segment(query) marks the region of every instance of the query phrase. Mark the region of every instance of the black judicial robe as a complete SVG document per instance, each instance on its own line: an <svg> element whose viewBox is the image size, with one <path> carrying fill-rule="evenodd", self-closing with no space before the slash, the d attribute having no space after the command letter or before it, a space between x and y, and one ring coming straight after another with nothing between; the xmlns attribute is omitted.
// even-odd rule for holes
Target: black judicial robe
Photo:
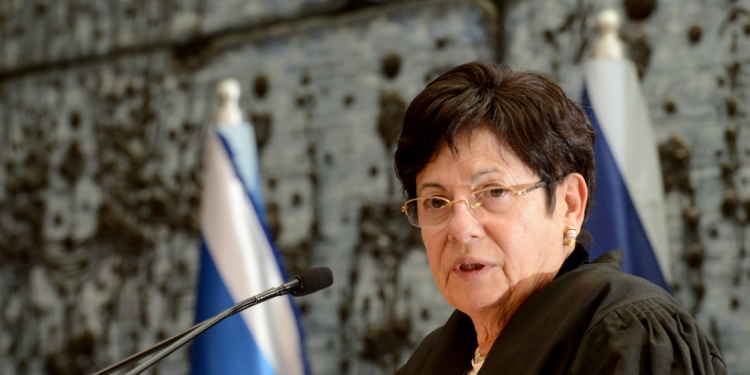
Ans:
<svg viewBox="0 0 750 375"><path fill-rule="evenodd" d="M727 370L718 350L676 299L655 284L621 271L622 251L611 251L588 264L588 253L579 245L569 257L554 280L525 301L503 330L491 348L479 374L726 374ZM477 346L476 336L473 324L466 314L455 311L444 325L428 335L397 374L463 374Z"/></svg>

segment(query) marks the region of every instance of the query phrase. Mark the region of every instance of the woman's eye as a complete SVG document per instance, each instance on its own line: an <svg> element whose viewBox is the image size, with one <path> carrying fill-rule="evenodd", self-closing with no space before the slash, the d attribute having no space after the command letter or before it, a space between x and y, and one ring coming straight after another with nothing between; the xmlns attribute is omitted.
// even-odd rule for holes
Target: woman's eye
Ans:
<svg viewBox="0 0 750 375"><path fill-rule="evenodd" d="M446 201L442 199L438 198L429 198L425 200L425 204L427 208L432 209L438 209L443 207L446 205Z"/></svg>
<svg viewBox="0 0 750 375"><path fill-rule="evenodd" d="M492 188L485 190L481 192L480 196L486 198L498 198L502 197L508 193L510 191L506 188L503 188L500 187L496 188Z"/></svg>

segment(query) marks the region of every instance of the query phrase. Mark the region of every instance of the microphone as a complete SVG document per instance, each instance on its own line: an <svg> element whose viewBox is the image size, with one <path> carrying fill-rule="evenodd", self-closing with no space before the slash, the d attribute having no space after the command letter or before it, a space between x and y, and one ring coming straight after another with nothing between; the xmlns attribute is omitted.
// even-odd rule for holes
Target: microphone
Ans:
<svg viewBox="0 0 750 375"><path fill-rule="evenodd" d="M333 281L332 271L327 267L315 267L301 272L290 281L278 287L272 288L238 303L234 305L215 316L195 325L180 333L162 341L117 363L95 373L94 375L104 375L109 374L158 351L147 361L132 370L126 374L139 374L199 335L226 318L271 298L291 293L295 297L305 296L326 288L332 285Z"/></svg>
<svg viewBox="0 0 750 375"><path fill-rule="evenodd" d="M297 287L290 293L296 297L305 296L326 288L332 285L333 281L332 271L326 267L316 267L303 271L293 278L297 283Z"/></svg>

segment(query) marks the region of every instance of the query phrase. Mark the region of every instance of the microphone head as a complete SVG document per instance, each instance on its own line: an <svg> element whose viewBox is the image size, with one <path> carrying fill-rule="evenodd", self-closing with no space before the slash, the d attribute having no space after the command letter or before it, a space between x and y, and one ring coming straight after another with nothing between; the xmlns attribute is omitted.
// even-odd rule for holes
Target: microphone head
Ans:
<svg viewBox="0 0 750 375"><path fill-rule="evenodd" d="M314 293L322 289L324 289L332 285L333 279L332 271L327 267L317 267L315 268L311 268L303 271L295 277L299 282L299 286L291 294L297 297L299 296L303 296Z"/></svg>

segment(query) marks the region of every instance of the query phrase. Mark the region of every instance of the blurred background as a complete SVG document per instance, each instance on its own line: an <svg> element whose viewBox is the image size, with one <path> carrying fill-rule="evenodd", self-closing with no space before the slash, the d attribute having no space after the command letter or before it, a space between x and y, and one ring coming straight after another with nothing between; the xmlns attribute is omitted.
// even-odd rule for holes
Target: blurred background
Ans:
<svg viewBox="0 0 750 375"><path fill-rule="evenodd" d="M604 7L614 7L622 17L620 34L638 70L657 142L661 161L666 201L673 291L720 348L732 374L750 374L750 143L748 69L750 65L750 1L746 0L432 0L168 0L3 0L0 4L0 374L81 374L93 372L193 325L199 244L198 223L205 139L218 107L216 85L226 77L240 81L243 116L255 125L267 219L289 275L316 265L333 269L335 285L312 296L296 299L303 321L310 364L313 374L392 374L426 333L443 323L451 311L432 283L420 239L399 211L403 198L393 172L391 157L406 105L430 80L453 65L474 60L502 62L551 74L573 99L582 97L583 65L595 37L594 19ZM153 373L182 374L189 372L188 350L182 349L164 360Z"/></svg>

